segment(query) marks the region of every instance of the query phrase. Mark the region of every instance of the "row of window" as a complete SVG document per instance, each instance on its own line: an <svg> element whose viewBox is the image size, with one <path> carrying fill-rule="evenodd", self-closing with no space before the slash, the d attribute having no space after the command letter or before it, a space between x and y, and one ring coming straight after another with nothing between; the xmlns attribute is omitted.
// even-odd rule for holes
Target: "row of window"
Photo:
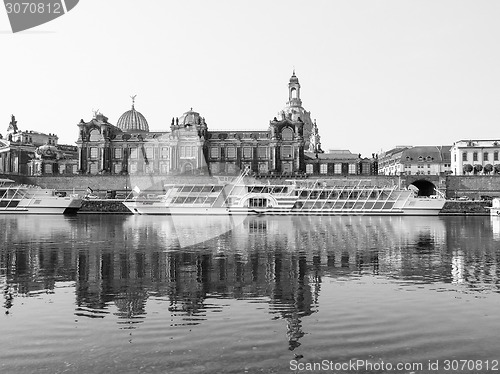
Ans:
<svg viewBox="0 0 500 374"><path fill-rule="evenodd" d="M357 165L355 164L348 164L347 169L345 166L343 171L343 164L338 163L334 163L336 164L333 164L333 173L336 174L342 174L347 172L349 174L357 174ZM328 174L328 165L330 164L320 164L320 174ZM313 174L314 170L314 168L312 164L307 164L306 167L306 173L309 174Z"/></svg>
<svg viewBox="0 0 500 374"><path fill-rule="evenodd" d="M221 158L223 156L228 159L236 159L237 155L236 147L230 146L232 147L219 148L221 147L210 147L210 158L215 159ZM281 158L292 158L294 153L293 150L293 146L289 145L283 145L280 149ZM242 157L245 159L249 159L253 158L253 147L242 147ZM269 156L268 147L257 147L257 157L262 159L263 158L268 158Z"/></svg>
<svg viewBox="0 0 500 374"><path fill-rule="evenodd" d="M168 163L162 163L159 165L160 173L165 174L169 173L170 167ZM99 170L98 169L98 163L89 163L89 170L91 174L97 174ZM123 170L123 165L120 163L114 163L113 166L113 173L118 174ZM138 172L138 165L135 163L131 163L129 166L128 171L130 174L134 174ZM152 165L145 164L147 165L143 165L143 171L146 173L154 173L155 171ZM74 167L74 171L76 174L76 164Z"/></svg>
<svg viewBox="0 0 500 374"><path fill-rule="evenodd" d="M198 147L194 146L179 146L180 157L183 158L196 157L198 151ZM149 159L154 159L154 147L145 147L142 152L145 157ZM158 153L159 151L159 159L169 159L169 147L160 147ZM129 158L134 159L138 159L141 151L139 148L135 147L136 148L129 148ZM119 159L123 158L124 154L122 148L114 148L113 153L113 158ZM90 150L90 159L99 159L99 149L96 147L92 147Z"/></svg>
<svg viewBox="0 0 500 374"><path fill-rule="evenodd" d="M237 155L237 151L236 147L226 147L222 148L218 147L210 147L210 158L215 159L221 158L223 154L228 159L236 159ZM199 147L195 146L179 146L179 156L182 158L189 158L198 156ZM294 154L293 146L289 145L283 145L280 149L281 158L293 158ZM269 152L267 147L257 147L257 158L269 158ZM242 157L245 159L252 159L254 152L252 147L243 147L242 152ZM154 159L154 147L144 147L142 152L145 157L149 159ZM159 159L169 159L169 147L159 147ZM141 149L136 147L132 148L129 148L129 159L138 159ZM95 147L90 147L90 159L99 159L99 148ZM114 148L113 153L113 158L120 159L124 156L122 148Z"/></svg>
<svg viewBox="0 0 500 374"><path fill-rule="evenodd" d="M493 161L498 161L499 159L499 153L500 152L496 151L494 152L493 153ZM487 152L483 152L483 161L489 161L489 153ZM468 154L467 152L463 152L462 155L462 161L468 161ZM473 160L471 161L479 161L478 158L478 152L473 152L472 154ZM455 162L456 160L456 153L455 155Z"/></svg>

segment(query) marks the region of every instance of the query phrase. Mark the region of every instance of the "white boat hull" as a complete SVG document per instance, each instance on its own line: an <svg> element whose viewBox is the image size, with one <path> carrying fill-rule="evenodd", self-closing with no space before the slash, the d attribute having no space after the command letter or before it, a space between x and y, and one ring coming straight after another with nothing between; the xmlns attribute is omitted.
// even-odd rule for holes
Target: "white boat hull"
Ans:
<svg viewBox="0 0 500 374"><path fill-rule="evenodd" d="M390 210L376 209L367 210L359 209L330 210L320 209L296 210L288 206L284 207L251 208L234 206L230 207L191 207L183 206L179 207L169 206L160 201L150 202L130 201L122 203L133 213L143 215L204 215L208 216L229 215L254 215L299 216L324 215L332 216L341 215L391 216L437 216L444 205L444 200L419 199L410 206L404 206Z"/></svg>
<svg viewBox="0 0 500 374"><path fill-rule="evenodd" d="M76 213L80 209L82 202L80 199L54 197L53 199L43 199L39 204L34 204L34 201L20 201L18 205L14 207L0 207L0 214L67 214Z"/></svg>
<svg viewBox="0 0 500 374"><path fill-rule="evenodd" d="M65 196L58 196L53 189L44 189L39 187L20 185L15 185L13 180L0 180L0 214L55 214L76 213L80 208L82 204L82 200L77 195Z"/></svg>

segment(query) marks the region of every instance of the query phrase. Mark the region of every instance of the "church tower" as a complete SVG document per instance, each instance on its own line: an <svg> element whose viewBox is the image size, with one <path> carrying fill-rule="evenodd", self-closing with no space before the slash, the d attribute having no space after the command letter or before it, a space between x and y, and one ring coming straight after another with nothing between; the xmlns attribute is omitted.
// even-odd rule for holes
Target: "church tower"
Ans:
<svg viewBox="0 0 500 374"><path fill-rule="evenodd" d="M289 98L284 109L278 113L278 119L283 120L288 119L294 121L300 121L304 123L303 130L304 146L307 151L310 147L311 135L313 128L313 123L311 119L311 113L302 107L302 101L300 95L300 87L299 81L295 73L293 69L293 73L289 80L288 88L289 94Z"/></svg>
<svg viewBox="0 0 500 374"><path fill-rule="evenodd" d="M295 107L300 107L302 106L302 102L300 98L300 85L298 79L295 74L295 70L293 70L293 73L290 79L289 84L289 100L287 104L288 106Z"/></svg>

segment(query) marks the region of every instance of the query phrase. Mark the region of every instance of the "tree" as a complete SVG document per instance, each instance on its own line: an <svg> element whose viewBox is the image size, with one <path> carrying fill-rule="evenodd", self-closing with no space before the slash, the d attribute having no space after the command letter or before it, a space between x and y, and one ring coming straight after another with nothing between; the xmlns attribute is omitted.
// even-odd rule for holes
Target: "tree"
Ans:
<svg viewBox="0 0 500 374"><path fill-rule="evenodd" d="M500 173L500 164L495 164L494 166L494 170L496 174Z"/></svg>
<svg viewBox="0 0 500 374"><path fill-rule="evenodd" d="M487 174L491 173L493 170L493 165L489 164L486 164L484 167L484 173Z"/></svg>
<svg viewBox="0 0 500 374"><path fill-rule="evenodd" d="M483 166L479 164L475 164L473 170L474 168L474 174L476 174L482 171L483 170Z"/></svg>
<svg viewBox="0 0 500 374"><path fill-rule="evenodd" d="M473 166L469 164L465 164L463 167L463 171L466 173L469 173L473 171Z"/></svg>

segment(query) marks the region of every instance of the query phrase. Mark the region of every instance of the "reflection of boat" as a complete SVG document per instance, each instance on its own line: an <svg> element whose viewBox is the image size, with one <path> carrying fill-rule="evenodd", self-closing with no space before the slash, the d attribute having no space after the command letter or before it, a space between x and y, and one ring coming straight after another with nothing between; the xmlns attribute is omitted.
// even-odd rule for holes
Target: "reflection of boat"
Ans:
<svg viewBox="0 0 500 374"><path fill-rule="evenodd" d="M492 231L493 237L495 240L499 240L500 238L500 215L492 215L490 216L490 220Z"/></svg>
<svg viewBox="0 0 500 374"><path fill-rule="evenodd" d="M494 198L492 201L492 207L488 208L490 209L490 215L493 216L500 216L500 198Z"/></svg>
<svg viewBox="0 0 500 374"><path fill-rule="evenodd" d="M146 227L146 232L155 234L159 238L166 248L174 246L178 242L181 248L195 245L217 237L232 230L243 222L246 217L241 215L238 216L221 215L208 218L205 216L170 216L162 218L147 216L128 216L125 227L138 234L138 226L143 233ZM137 237L137 242L141 242L141 238Z"/></svg>
<svg viewBox="0 0 500 374"><path fill-rule="evenodd" d="M77 195L65 196L58 194L52 189L45 189L35 186L15 185L13 180L5 179L0 179L0 214L51 214L76 213L82 205L82 201Z"/></svg>
<svg viewBox="0 0 500 374"><path fill-rule="evenodd" d="M292 180L277 184L264 183L260 182L244 183L245 179L241 176L234 183L222 184L187 184L165 185L165 194L153 199L140 199L124 202L125 206L134 214L179 215L183 214L206 215L222 215L235 214L250 215L254 214L271 215L437 215L445 204L445 198L440 196L421 197L414 191L391 186L380 187L363 185L360 179L353 185L335 184L339 181L331 180L320 181Z"/></svg>

